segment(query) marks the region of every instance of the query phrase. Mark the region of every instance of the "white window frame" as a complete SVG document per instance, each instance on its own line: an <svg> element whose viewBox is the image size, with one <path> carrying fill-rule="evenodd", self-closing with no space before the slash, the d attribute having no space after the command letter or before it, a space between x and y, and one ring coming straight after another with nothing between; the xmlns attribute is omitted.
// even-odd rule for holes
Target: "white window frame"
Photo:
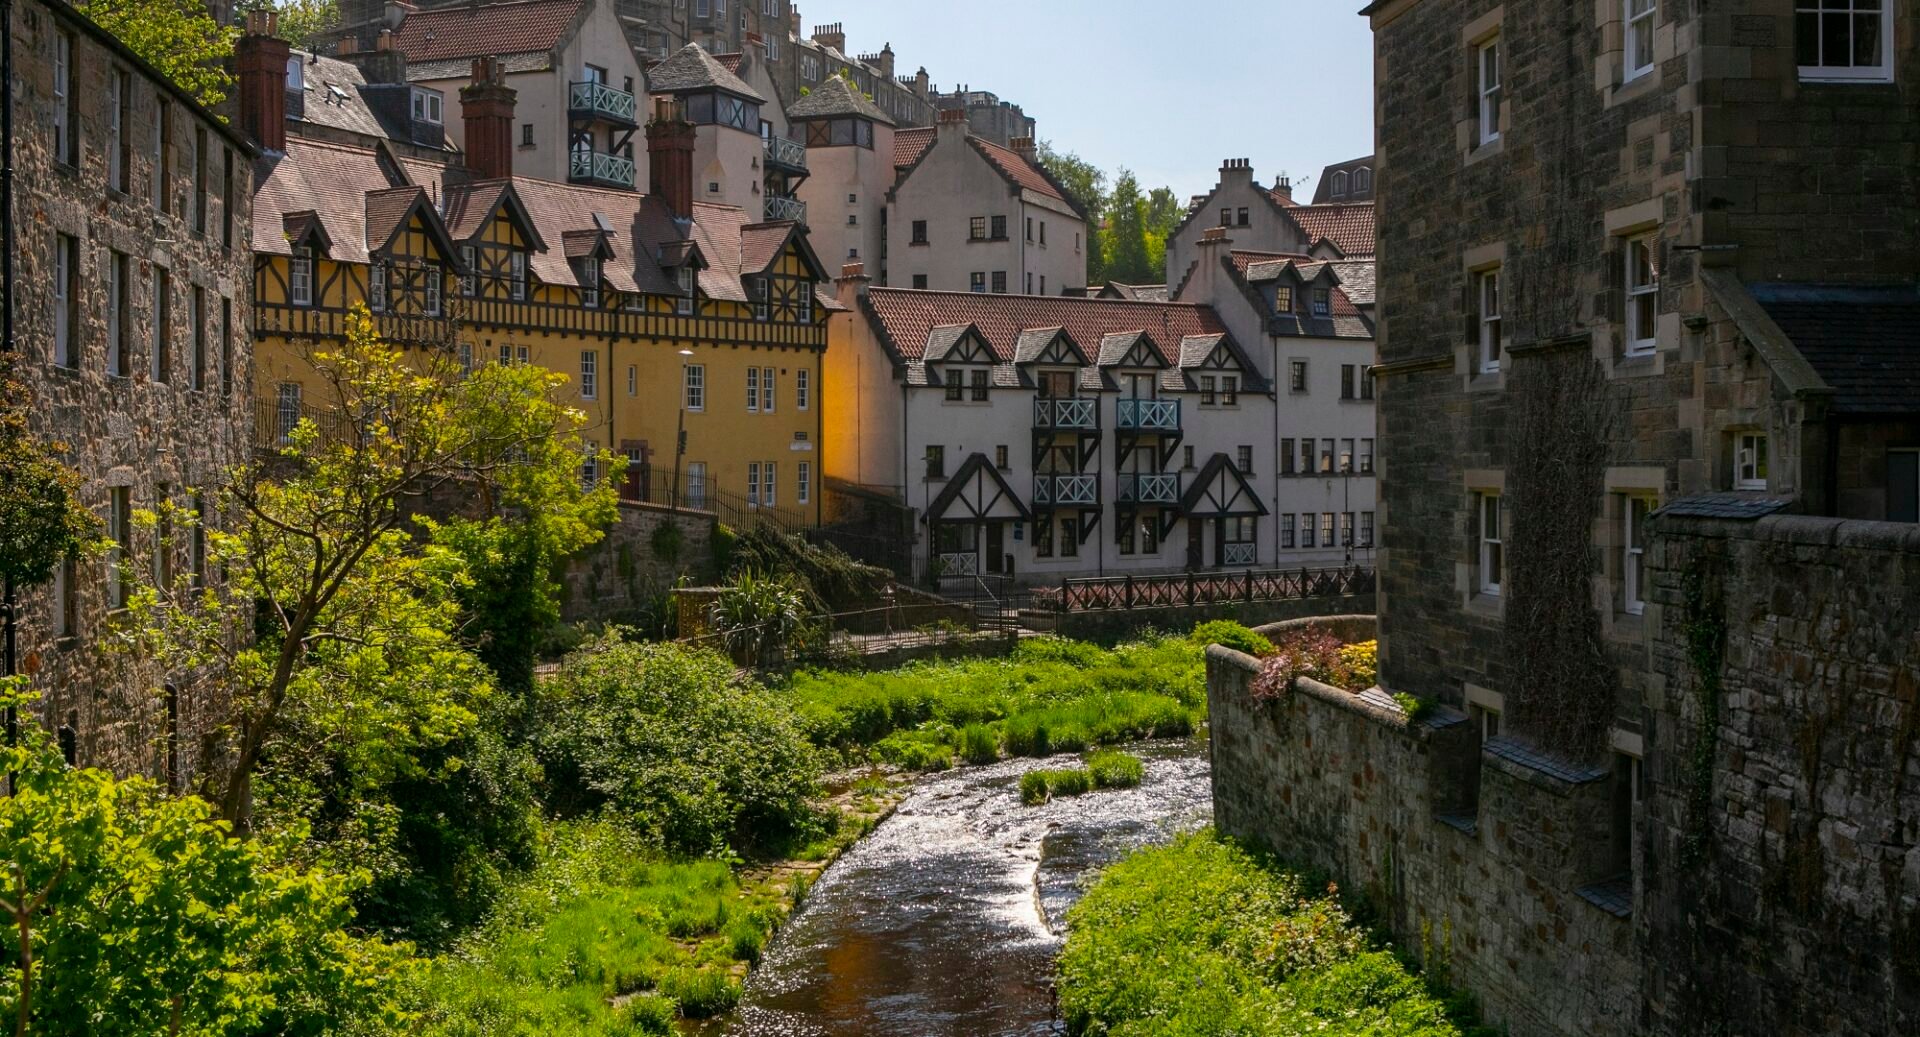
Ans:
<svg viewBox="0 0 1920 1037"><path fill-rule="evenodd" d="M600 295L600 262L597 257L583 257L581 262L580 281L581 305L586 308L594 308L599 305Z"/></svg>
<svg viewBox="0 0 1920 1037"><path fill-rule="evenodd" d="M514 301L524 301L527 296L527 262L525 252L513 251L509 255L510 277L510 298Z"/></svg>
<svg viewBox="0 0 1920 1037"><path fill-rule="evenodd" d="M1736 434L1734 438L1735 447L1733 488L1737 490L1766 490L1768 486L1767 473L1770 461L1768 435L1765 431L1745 431Z"/></svg>
<svg viewBox="0 0 1920 1037"><path fill-rule="evenodd" d="M795 370L795 405L797 410L803 412L808 411L810 404L810 369L802 367Z"/></svg>
<svg viewBox="0 0 1920 1037"><path fill-rule="evenodd" d="M131 559L131 488L127 486L115 486L108 489L108 537L110 544L107 554L107 605L114 610L126 608L128 599L128 583L126 567Z"/></svg>
<svg viewBox="0 0 1920 1037"><path fill-rule="evenodd" d="M707 475L705 462L690 462L687 466L687 484L686 489L689 506L698 509L703 509L707 502Z"/></svg>
<svg viewBox="0 0 1920 1037"><path fill-rule="evenodd" d="M1497 373L1501 368L1503 347L1501 338L1500 293L1501 267L1493 267L1478 271L1474 274L1479 313L1477 370L1481 373Z"/></svg>
<svg viewBox="0 0 1920 1037"><path fill-rule="evenodd" d="M597 398L597 350L582 350L580 354L580 392L583 399L592 400Z"/></svg>
<svg viewBox="0 0 1920 1037"><path fill-rule="evenodd" d="M1655 261L1655 237L1650 233L1627 238L1623 252L1626 266L1623 279L1625 295L1623 340L1625 354L1639 356L1653 353L1657 346L1659 275ZM1642 339L1638 333L1643 318L1647 319L1649 334ZM1638 261L1643 255L1645 264ZM1642 270L1646 275L1643 283Z"/></svg>
<svg viewBox="0 0 1920 1037"><path fill-rule="evenodd" d="M1896 0L1879 0L1879 60L1877 64L1837 66L1817 65L1798 65L1798 74L1801 81L1856 82L1889 82L1893 80L1893 40L1895 28L1893 14ZM1841 10L1829 10L1818 0L1795 0L1796 35L1799 30L1802 16L1811 14L1817 27L1824 16L1835 16L1854 19L1871 16L1874 12L1861 6L1863 0L1838 0L1849 5ZM1816 38L1814 45L1817 54L1820 41ZM1824 0L1829 5L1836 0Z"/></svg>
<svg viewBox="0 0 1920 1037"><path fill-rule="evenodd" d="M767 507L777 507L776 490L776 462L768 461L763 463L761 485L761 505Z"/></svg>
<svg viewBox="0 0 1920 1037"><path fill-rule="evenodd" d="M1504 579L1504 502L1501 494L1490 491L1483 491L1475 494L1477 554L1477 584L1480 594L1497 597L1501 592Z"/></svg>
<svg viewBox="0 0 1920 1037"><path fill-rule="evenodd" d="M582 452L581 479L583 488L590 490L594 487L598 479L598 470L597 459L598 447L597 443L591 440L582 440Z"/></svg>
<svg viewBox="0 0 1920 1037"><path fill-rule="evenodd" d="M1501 138L1499 119L1503 77L1501 47L1501 38L1496 35L1479 42L1475 48L1477 99L1479 117L1478 144L1489 145Z"/></svg>
<svg viewBox="0 0 1920 1037"><path fill-rule="evenodd" d="M423 265L421 275L424 279L424 311L426 316L439 317L442 311L443 271L437 262Z"/></svg>
<svg viewBox="0 0 1920 1037"><path fill-rule="evenodd" d="M1623 50L1623 82L1630 82L1652 71L1654 67L1654 33L1658 7L1657 0L1623 0L1624 43ZM1645 63L1637 61L1640 51L1644 51ZM1644 5L1644 10L1636 11L1636 5Z"/></svg>
<svg viewBox="0 0 1920 1037"><path fill-rule="evenodd" d="M388 283L388 270L385 262L376 257L369 265L368 280L368 303L371 310L376 313L387 312L389 302Z"/></svg>
<svg viewBox="0 0 1920 1037"><path fill-rule="evenodd" d="M692 412L703 412L705 397L705 365L695 364L686 364L683 369L683 405L685 410Z"/></svg>
<svg viewBox="0 0 1920 1037"><path fill-rule="evenodd" d="M315 263L313 253L310 248L302 246L295 248L289 259L288 290L290 304L296 306L313 306L313 287Z"/></svg>
<svg viewBox="0 0 1920 1037"><path fill-rule="evenodd" d="M747 479L746 502L749 507L757 507L760 502L760 462L747 462Z"/></svg>
<svg viewBox="0 0 1920 1037"><path fill-rule="evenodd" d="M1641 539L1647 515L1654 509L1654 502L1647 497L1628 494L1622 502L1622 564L1623 612L1632 615L1643 615L1645 605L1644 596L1645 592L1643 567L1645 559L1645 546ZM1637 520L1635 510L1641 510Z"/></svg>
<svg viewBox="0 0 1920 1037"><path fill-rule="evenodd" d="M762 413L775 413L775 396L776 368L767 367L762 369L760 409Z"/></svg>
<svg viewBox="0 0 1920 1037"><path fill-rule="evenodd" d="M275 401L276 437L277 442L285 442L301 419L303 389L300 382L288 381L277 383Z"/></svg>
<svg viewBox="0 0 1920 1037"><path fill-rule="evenodd" d="M689 315L693 312L695 295L695 270L690 266L682 266L676 273L680 293L676 300L676 312L681 315Z"/></svg>
<svg viewBox="0 0 1920 1037"><path fill-rule="evenodd" d="M760 396L759 389L759 380L760 368L751 366L746 369L746 409L748 413L758 413Z"/></svg>
<svg viewBox="0 0 1920 1037"><path fill-rule="evenodd" d="M811 463L806 461L798 461L797 465L796 480L796 502L803 505L810 504L811 494Z"/></svg>
<svg viewBox="0 0 1920 1037"><path fill-rule="evenodd" d="M477 266L476 247L470 244L464 244L459 247L461 263L465 271L460 277L459 291L462 296L471 297L477 293Z"/></svg>

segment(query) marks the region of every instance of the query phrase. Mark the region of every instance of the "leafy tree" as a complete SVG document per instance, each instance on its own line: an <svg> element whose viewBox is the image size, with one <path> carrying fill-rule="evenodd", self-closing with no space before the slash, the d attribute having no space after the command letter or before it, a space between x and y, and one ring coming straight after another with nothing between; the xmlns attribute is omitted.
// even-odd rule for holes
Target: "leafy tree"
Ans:
<svg viewBox="0 0 1920 1037"><path fill-rule="evenodd" d="M1037 154L1044 168L1062 184L1087 213L1088 284L1101 284L1106 280L1101 225L1107 206L1106 174L1074 153L1060 150L1047 140L1037 146Z"/></svg>
<svg viewBox="0 0 1920 1037"><path fill-rule="evenodd" d="M29 724L19 745L0 750L5 769L18 775L15 793L0 800L0 921L13 931L0 955L0 1010L13 1020L16 1037L133 1037L161 1032L209 1037L244 1037L255 1034L321 1035L354 1021L387 1029L405 1024L394 1002L407 966L405 949L349 934L348 877L292 866L277 843L237 840L198 798L170 798L144 779L117 781L105 771L70 769L43 729ZM10 707L25 704L22 679L0 680L0 698Z"/></svg>
<svg viewBox="0 0 1920 1037"><path fill-rule="evenodd" d="M295 775L330 771L350 785L343 802L360 803L356 792L422 773L418 754L446 745L469 731L492 683L459 637L462 591L472 584L463 553L441 542L424 509L468 506L471 514L448 524L503 522L509 513L534 516L578 541L612 492L610 483L586 492L579 481L581 415L549 398L561 377L529 366L486 366L463 378L442 349L400 351L379 341L363 306L349 315L346 342L309 355L321 410L301 420L276 458L237 469L219 501L233 528L206 532L211 565L228 576L222 585L195 587L186 573L174 587L141 586L133 593L130 621L116 634L126 647L153 656L167 672L205 671L230 701L222 737L202 773L202 792L242 831L250 829L255 776L270 751L283 751ZM164 525L182 530L191 517Z"/></svg>
<svg viewBox="0 0 1920 1037"><path fill-rule="evenodd" d="M237 31L214 20L204 0L84 0L80 7L87 16L209 108L224 102L234 83L226 65L233 52Z"/></svg>
<svg viewBox="0 0 1920 1037"><path fill-rule="evenodd" d="M1106 242L1106 278L1124 283L1155 283L1164 277L1162 270L1156 267L1151 256L1148 238L1148 204L1132 171L1122 168L1119 173L1109 202L1110 224Z"/></svg>
<svg viewBox="0 0 1920 1037"><path fill-rule="evenodd" d="M279 0L278 34L294 47L312 50L322 48L327 42L331 31L339 25L342 19L339 0Z"/></svg>

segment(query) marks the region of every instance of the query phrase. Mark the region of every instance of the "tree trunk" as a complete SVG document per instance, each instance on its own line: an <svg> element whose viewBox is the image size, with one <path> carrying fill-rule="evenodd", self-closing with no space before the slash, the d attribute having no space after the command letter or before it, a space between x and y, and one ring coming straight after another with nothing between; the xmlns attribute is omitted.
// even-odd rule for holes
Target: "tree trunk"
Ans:
<svg viewBox="0 0 1920 1037"><path fill-rule="evenodd" d="M17 898L14 913L19 933L20 987L17 1009L17 1022L16 1037L26 1037L29 1031L31 1015L31 997L33 960L31 941L31 908L23 870L16 870Z"/></svg>

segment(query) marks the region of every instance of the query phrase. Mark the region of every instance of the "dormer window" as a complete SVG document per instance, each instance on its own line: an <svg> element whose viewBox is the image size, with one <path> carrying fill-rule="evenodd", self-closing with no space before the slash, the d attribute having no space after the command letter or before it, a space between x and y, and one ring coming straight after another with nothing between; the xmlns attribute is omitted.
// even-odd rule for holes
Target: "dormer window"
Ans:
<svg viewBox="0 0 1920 1037"><path fill-rule="evenodd" d="M304 62L296 58L287 62L285 88L290 91L304 91Z"/></svg>
<svg viewBox="0 0 1920 1037"><path fill-rule="evenodd" d="M695 285L695 271L691 265L679 267L676 273L679 292L679 296L676 301L676 312L685 315L693 313Z"/></svg>
<svg viewBox="0 0 1920 1037"><path fill-rule="evenodd" d="M442 97L439 92L416 87L412 91L413 121L434 125L442 125Z"/></svg>
<svg viewBox="0 0 1920 1037"><path fill-rule="evenodd" d="M461 295L470 297L476 294L477 279L476 252L474 245L461 245L460 252L462 264L466 272L460 278L459 290Z"/></svg>
<svg viewBox="0 0 1920 1037"><path fill-rule="evenodd" d="M1274 305L1274 314L1279 315L1285 314L1290 315L1293 311L1293 292L1291 286L1277 286Z"/></svg>
<svg viewBox="0 0 1920 1037"><path fill-rule="evenodd" d="M752 301L755 320L765 321L770 319L769 285L768 279L763 276L750 278L747 285L749 294Z"/></svg>
<svg viewBox="0 0 1920 1037"><path fill-rule="evenodd" d="M1349 178L1345 171L1336 171L1331 178L1330 194L1334 197L1341 197L1347 194Z"/></svg>
<svg viewBox="0 0 1920 1037"><path fill-rule="evenodd" d="M1352 190L1355 194L1370 192L1372 185L1372 173L1369 167L1362 167L1355 170L1352 177Z"/></svg>
<svg viewBox="0 0 1920 1037"><path fill-rule="evenodd" d="M441 316L442 304L442 283L444 275L442 267L437 263L430 263L423 268L422 273L424 280L424 311L427 316L436 317Z"/></svg>
<svg viewBox="0 0 1920 1037"><path fill-rule="evenodd" d="M527 294L527 270L525 253L513 251L510 255L510 296L513 301L524 301Z"/></svg>
<svg viewBox="0 0 1920 1037"><path fill-rule="evenodd" d="M377 259L369 266L368 285L368 304L370 309L376 313L386 311L388 304L388 269L384 262Z"/></svg>
<svg viewBox="0 0 1920 1037"><path fill-rule="evenodd" d="M1329 316L1331 311L1330 294L1330 289L1315 289L1313 295L1313 312L1315 316L1322 317Z"/></svg>
<svg viewBox="0 0 1920 1037"><path fill-rule="evenodd" d="M600 299L600 262L598 258L589 256L579 260L578 273L582 306L589 308L598 307Z"/></svg>

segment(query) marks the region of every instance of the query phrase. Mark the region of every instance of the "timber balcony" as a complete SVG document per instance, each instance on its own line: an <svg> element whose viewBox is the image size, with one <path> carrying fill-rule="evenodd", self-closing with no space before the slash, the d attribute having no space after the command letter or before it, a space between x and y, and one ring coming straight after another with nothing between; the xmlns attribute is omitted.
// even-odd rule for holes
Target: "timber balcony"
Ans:
<svg viewBox="0 0 1920 1037"><path fill-rule="evenodd" d="M1146 432L1177 432L1181 426L1181 409L1179 400L1138 399L1124 398L1116 401L1116 428L1123 431Z"/></svg>
<svg viewBox="0 0 1920 1037"><path fill-rule="evenodd" d="M1097 500L1097 476L1089 474L1042 474L1035 476L1032 503L1037 506L1081 505L1094 505Z"/></svg>
<svg viewBox="0 0 1920 1037"><path fill-rule="evenodd" d="M1176 473L1142 473L1124 472L1118 474L1116 499L1119 503L1132 504L1174 505L1180 501L1180 476Z"/></svg>
<svg viewBox="0 0 1920 1037"><path fill-rule="evenodd" d="M1094 398L1043 398L1035 399L1034 420L1034 430L1091 431L1098 428L1098 400Z"/></svg>
<svg viewBox="0 0 1920 1037"><path fill-rule="evenodd" d="M805 144L776 136L762 137L766 162L771 166L792 173L807 174Z"/></svg>
<svg viewBox="0 0 1920 1037"><path fill-rule="evenodd" d="M769 194L764 197L763 215L765 220L770 221L790 220L799 223L806 223L806 204L796 199Z"/></svg>
<svg viewBox="0 0 1920 1037"><path fill-rule="evenodd" d="M569 180L576 183L584 183L630 190L634 184L636 168L634 162L623 157L594 151L575 150L570 153Z"/></svg>
<svg viewBox="0 0 1920 1037"><path fill-rule="evenodd" d="M569 83L569 118L578 121L605 121L631 127L636 126L636 99L632 93L592 81Z"/></svg>

